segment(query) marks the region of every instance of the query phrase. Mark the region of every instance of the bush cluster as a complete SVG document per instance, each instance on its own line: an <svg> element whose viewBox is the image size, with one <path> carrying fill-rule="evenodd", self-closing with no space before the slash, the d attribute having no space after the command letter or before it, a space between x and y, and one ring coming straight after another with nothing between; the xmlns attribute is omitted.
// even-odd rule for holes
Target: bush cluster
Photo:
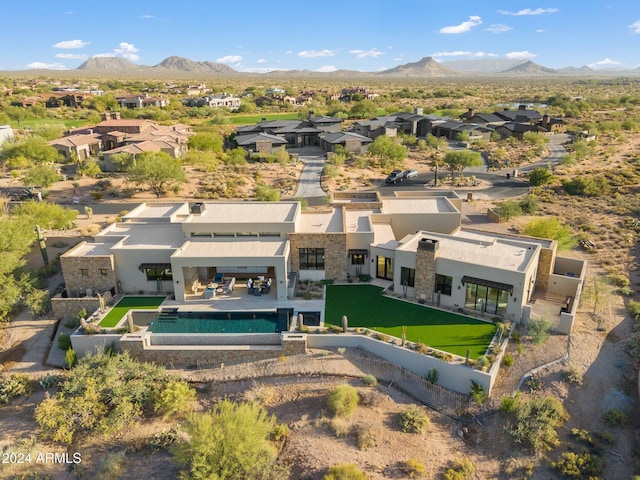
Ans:
<svg viewBox="0 0 640 480"><path fill-rule="evenodd" d="M400 427L405 432L421 434L430 426L430 420L426 412L415 404L400 414Z"/></svg>
<svg viewBox="0 0 640 480"><path fill-rule="evenodd" d="M347 384L336 387L330 391L327 398L327 406L332 413L337 416L349 416L353 414L359 402L359 396L357 390L353 387Z"/></svg>

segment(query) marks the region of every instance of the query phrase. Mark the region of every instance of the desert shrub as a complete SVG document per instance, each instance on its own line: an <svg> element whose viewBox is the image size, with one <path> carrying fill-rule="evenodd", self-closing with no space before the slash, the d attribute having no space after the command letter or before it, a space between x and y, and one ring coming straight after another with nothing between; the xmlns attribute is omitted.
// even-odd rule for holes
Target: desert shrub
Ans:
<svg viewBox="0 0 640 480"><path fill-rule="evenodd" d="M478 383L472 380L471 381L471 385L470 394L474 400L477 405L481 406L486 402L487 398L487 394L482 386Z"/></svg>
<svg viewBox="0 0 640 480"><path fill-rule="evenodd" d="M505 413L511 413L515 412L517 403L518 403L519 399L520 392L518 392L514 397L510 396L502 396L500 403L500 410Z"/></svg>
<svg viewBox="0 0 640 480"><path fill-rule="evenodd" d="M29 395L32 391L31 379L26 374L13 374L0 379L0 405L8 404L13 398L24 395Z"/></svg>
<svg viewBox="0 0 640 480"><path fill-rule="evenodd" d="M291 433L289 427L285 424L276 424L273 429L271 433L272 439L277 442L282 441L289 437L290 433Z"/></svg>
<svg viewBox="0 0 640 480"><path fill-rule="evenodd" d="M564 373L565 380L569 383L577 386L582 385L583 377L582 373L575 367L569 367Z"/></svg>
<svg viewBox="0 0 640 480"><path fill-rule="evenodd" d="M490 363L491 363L488 357L484 355L482 355L476 359L476 364L479 368L483 370L489 367Z"/></svg>
<svg viewBox="0 0 640 480"><path fill-rule="evenodd" d="M150 445L153 449L155 451L169 447L177 441L178 437L177 431L173 428L169 429L166 429L156 433L151 437Z"/></svg>
<svg viewBox="0 0 640 480"><path fill-rule="evenodd" d="M505 429L515 443L538 453L548 450L559 443L557 430L569 417L560 400L552 396L536 397L518 400L515 407L514 416L515 422L508 422Z"/></svg>
<svg viewBox="0 0 640 480"><path fill-rule="evenodd" d="M426 466L415 458L410 458L403 463L402 468L405 475L409 478L415 478L422 477L426 472Z"/></svg>
<svg viewBox="0 0 640 480"><path fill-rule="evenodd" d="M267 478L271 480L283 480L288 478L289 473L287 469L276 464L277 452L270 440L271 435L276 424L276 418L268 413L259 404L246 402L238 403L227 400L222 400L216 404L214 408L208 411L189 415L183 428L186 439L175 446L173 450L177 463L183 467L181 478L213 478L221 480Z"/></svg>
<svg viewBox="0 0 640 480"><path fill-rule="evenodd" d="M527 325L527 330L533 344L539 345L544 343L549 338L550 322L543 320L538 321L530 320Z"/></svg>
<svg viewBox="0 0 640 480"><path fill-rule="evenodd" d="M336 417L328 421L328 425L335 435L335 436L339 438L348 436L351 432L352 425L349 421L340 417Z"/></svg>
<svg viewBox="0 0 640 480"><path fill-rule="evenodd" d="M65 363L68 368L72 368L76 366L78 362L78 360L77 353L71 348L70 348L66 351L65 356Z"/></svg>
<svg viewBox="0 0 640 480"><path fill-rule="evenodd" d="M69 335L63 332L58 336L57 342L58 344L58 348L64 351L67 351L70 347L71 349L71 340Z"/></svg>
<svg viewBox="0 0 640 480"><path fill-rule="evenodd" d="M439 380L439 374L438 370L434 367L435 368L430 369L425 376L425 379L428 383L433 384L437 384Z"/></svg>
<svg viewBox="0 0 640 480"><path fill-rule="evenodd" d="M338 465L332 466L324 476L322 480L369 480L366 474L356 466L352 464L340 464Z"/></svg>
<svg viewBox="0 0 640 480"><path fill-rule="evenodd" d="M500 219L502 221L508 221L515 217L521 216L523 212L519 203L514 200L507 200L497 204L493 210Z"/></svg>
<svg viewBox="0 0 640 480"><path fill-rule="evenodd" d="M615 436L611 433L607 431L596 431L595 434L596 438L602 442L606 444L611 444L609 445L615 444Z"/></svg>
<svg viewBox="0 0 640 480"><path fill-rule="evenodd" d="M378 383L376 377L370 374L365 374L362 378L363 383L368 386L376 386Z"/></svg>
<svg viewBox="0 0 640 480"><path fill-rule="evenodd" d="M570 180L562 180L562 188L570 195L580 195L590 197L599 197L608 194L610 190L610 186L606 178L599 176L588 177L586 176L579 176L581 177L576 177Z"/></svg>
<svg viewBox="0 0 640 480"><path fill-rule="evenodd" d="M131 358L128 353L109 356L102 354L86 356L71 370L55 395L49 395L36 407L35 418L45 434L54 441L71 444L77 436L97 432L107 437L121 432L147 412L152 412L154 400L172 378L165 372L164 368L150 363L142 363Z"/></svg>
<svg viewBox="0 0 640 480"><path fill-rule="evenodd" d="M610 284L616 287L622 288L625 287L629 287L630 283L628 276L620 274L611 274L607 277Z"/></svg>
<svg viewBox="0 0 640 480"><path fill-rule="evenodd" d="M594 442L592 437L588 430L576 428L572 428L571 431L571 435L578 441L590 447L594 446Z"/></svg>
<svg viewBox="0 0 640 480"><path fill-rule="evenodd" d="M39 384L42 390L48 390L49 388L56 387L60 384L63 379L63 377L56 375L47 374L46 376L39 380Z"/></svg>
<svg viewBox="0 0 640 480"><path fill-rule="evenodd" d="M172 417L181 416L191 410L191 403L196 400L196 393L195 389L189 386L185 381L176 379L170 381L166 386L159 394L155 402L155 410L163 415L165 419Z"/></svg>
<svg viewBox="0 0 640 480"><path fill-rule="evenodd" d="M330 411L337 416L349 416L354 412L359 402L359 398L357 390L353 387L347 384L336 387L330 391L327 400L327 405Z"/></svg>
<svg viewBox="0 0 640 480"><path fill-rule="evenodd" d="M629 300L627 305L627 309L630 315L635 319L636 319L640 318L640 301L630 300Z"/></svg>
<svg viewBox="0 0 640 480"><path fill-rule="evenodd" d="M360 404L364 406L375 407L383 403L385 399L385 395L377 390L373 389L367 389L359 392L360 398Z"/></svg>
<svg viewBox="0 0 640 480"><path fill-rule="evenodd" d="M505 354L503 358L502 364L503 366L508 367L512 366L514 362L514 358L513 355L509 354Z"/></svg>
<svg viewBox="0 0 640 480"><path fill-rule="evenodd" d="M608 426L611 427L624 426L629 423L628 417L626 413L620 410L613 409L608 411L603 415L603 419Z"/></svg>
<svg viewBox="0 0 640 480"><path fill-rule="evenodd" d="M537 167L531 171L529 175L529 182L534 186L539 186L544 185L550 182L553 177L553 173L548 168L542 167Z"/></svg>
<svg viewBox="0 0 640 480"><path fill-rule="evenodd" d="M545 217L532 220L524 226L522 232L526 235L538 238L544 238L557 240L559 250L567 250L573 248L577 243L573 230L570 226L564 224L556 217Z"/></svg>
<svg viewBox="0 0 640 480"><path fill-rule="evenodd" d="M446 471L444 475L444 480L469 480L473 478L475 474L475 467L470 459L464 457L464 458L452 461L450 467Z"/></svg>
<svg viewBox="0 0 640 480"><path fill-rule="evenodd" d="M426 412L421 408L416 405L413 405L400 414L400 426L403 432L422 434L430 425L430 420Z"/></svg>
<svg viewBox="0 0 640 480"><path fill-rule="evenodd" d="M378 445L378 433L371 427L367 425L360 425L355 428L357 445L360 450L366 450L370 448L374 447Z"/></svg>
<svg viewBox="0 0 640 480"><path fill-rule="evenodd" d="M603 471L605 464L604 460L600 456L584 451L578 454L571 452L567 452L563 453L560 459L555 462L551 462L552 467L562 475L569 478L584 479L590 479L597 478Z"/></svg>
<svg viewBox="0 0 640 480"><path fill-rule="evenodd" d="M538 209L538 204L539 200L537 196L530 194L523 198L519 203L520 208L521 208L523 213L528 214L535 214Z"/></svg>
<svg viewBox="0 0 640 480"><path fill-rule="evenodd" d="M97 472L96 478L107 480L116 480L120 478L123 472L123 465L126 459L125 457L126 453L125 451L119 451L105 455L100 462Z"/></svg>

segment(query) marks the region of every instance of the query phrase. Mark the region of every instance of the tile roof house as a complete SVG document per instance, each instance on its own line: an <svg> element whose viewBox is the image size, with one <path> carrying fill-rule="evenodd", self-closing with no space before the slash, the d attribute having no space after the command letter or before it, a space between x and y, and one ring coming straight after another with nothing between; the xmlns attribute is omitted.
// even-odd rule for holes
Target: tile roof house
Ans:
<svg viewBox="0 0 640 480"><path fill-rule="evenodd" d="M351 132L337 132L333 133L324 133L319 138L320 146L323 150L334 153L336 146L340 145L346 148L348 151L356 153L366 153L370 144L372 143L373 139Z"/></svg>
<svg viewBox="0 0 640 480"><path fill-rule="evenodd" d="M81 161L89 158L97 156L102 149L102 142L98 134L90 134L88 135L75 135L67 136L47 142L47 144L53 147L68 161L72 160L72 156L75 155L76 159Z"/></svg>
<svg viewBox="0 0 640 480"><path fill-rule="evenodd" d="M235 138L236 144L248 151L253 152L259 152L262 154L267 154L271 153L281 146L285 146L289 143L282 137L262 132L251 132L253 133L237 134Z"/></svg>
<svg viewBox="0 0 640 480"><path fill-rule="evenodd" d="M148 106L160 107L164 107L168 105L169 101L161 97L151 97L147 94L142 95L137 95L118 97L117 100L119 104L122 108L127 108L132 109L150 107Z"/></svg>

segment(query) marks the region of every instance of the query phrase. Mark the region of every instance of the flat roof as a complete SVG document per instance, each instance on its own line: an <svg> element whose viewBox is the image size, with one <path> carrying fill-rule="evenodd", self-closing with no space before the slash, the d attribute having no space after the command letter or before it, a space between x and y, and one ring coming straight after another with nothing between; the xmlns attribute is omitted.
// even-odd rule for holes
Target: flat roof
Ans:
<svg viewBox="0 0 640 480"><path fill-rule="evenodd" d="M68 256L103 256L111 254L110 250L113 245L114 244L98 242L100 243L91 243L87 242L87 243L79 245L68 253Z"/></svg>
<svg viewBox="0 0 640 480"><path fill-rule="evenodd" d="M470 264L481 265L493 268L520 272L524 272L540 244L533 242L527 242L527 239L518 240L506 239L489 233L473 232L460 230L450 235L424 231L418 232L398 249L402 250L417 251L418 242L423 238L439 241L438 257Z"/></svg>
<svg viewBox="0 0 640 480"><path fill-rule="evenodd" d="M129 223L119 223L106 232L106 236L120 236L127 237L113 246L112 249L159 249L163 248L170 249L174 249L179 247L184 243L185 238L179 224L151 224Z"/></svg>
<svg viewBox="0 0 640 480"><path fill-rule="evenodd" d="M416 214L435 213L456 213L458 212L452 204L444 197L415 197L411 198L401 197L396 198L392 197L388 198L383 198L381 212L385 214L393 214L412 213Z"/></svg>
<svg viewBox="0 0 640 480"><path fill-rule="evenodd" d="M183 246L171 256L174 258L246 258L269 257L280 257L285 254L288 240L282 240L273 238L240 238L236 237L232 240L212 239L192 240L185 242Z"/></svg>
<svg viewBox="0 0 640 480"><path fill-rule="evenodd" d="M395 249L401 244L395 239L395 235L392 228L390 224L386 223L373 223L374 240L372 246L377 247L389 249Z"/></svg>
<svg viewBox="0 0 640 480"><path fill-rule="evenodd" d="M350 233L368 232L372 232L373 228L370 220L370 216L373 212L373 210L346 210L345 213L346 227L346 231Z"/></svg>
<svg viewBox="0 0 640 480"><path fill-rule="evenodd" d="M200 214L191 215L184 223L207 223L211 224L236 223L276 223L293 222L296 214L299 208L299 202L218 202L214 203L205 203L204 211Z"/></svg>
<svg viewBox="0 0 640 480"><path fill-rule="evenodd" d="M150 204L146 203L140 205L123 217L123 219L128 220L143 219L147 220L160 219L168 219L177 212L181 208L187 208L185 203L152 203Z"/></svg>
<svg viewBox="0 0 640 480"><path fill-rule="evenodd" d="M342 209L333 209L332 211L326 212L306 212L301 214L299 224L296 233L339 233L343 232L343 224Z"/></svg>

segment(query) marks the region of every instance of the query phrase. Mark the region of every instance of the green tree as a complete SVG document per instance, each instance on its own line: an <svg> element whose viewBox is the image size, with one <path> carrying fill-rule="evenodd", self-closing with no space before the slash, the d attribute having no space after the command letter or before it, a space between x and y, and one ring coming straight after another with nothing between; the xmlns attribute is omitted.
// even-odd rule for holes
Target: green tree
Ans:
<svg viewBox="0 0 640 480"><path fill-rule="evenodd" d="M49 165L41 164L33 167L26 173L22 179L23 184L28 187L31 186L38 186L43 188L47 188L60 179L60 177L55 168Z"/></svg>
<svg viewBox="0 0 640 480"><path fill-rule="evenodd" d="M85 175L92 178L95 178L103 172L97 162L90 161L77 168L77 172L82 175Z"/></svg>
<svg viewBox="0 0 640 480"><path fill-rule="evenodd" d="M269 439L276 425L276 419L256 403L237 403L227 400L221 400L211 411L191 414L183 428L188 439L175 447L174 452L177 463L185 467L179 478L186 479L249 480L283 480L288 478L289 473L287 469L276 464L277 450Z"/></svg>
<svg viewBox="0 0 640 480"><path fill-rule="evenodd" d="M44 138L37 136L31 136L23 140L15 143L5 144L0 152L0 162L9 165L16 163L16 161L22 162L24 161L19 159L25 159L30 164L48 164L57 162L60 158L60 155L56 149L46 143Z"/></svg>
<svg viewBox="0 0 640 480"><path fill-rule="evenodd" d="M553 177L553 173L548 168L542 167L537 167L531 171L529 175L529 181L533 186L537 186L544 185L549 183Z"/></svg>
<svg viewBox="0 0 640 480"><path fill-rule="evenodd" d="M506 200L508 201L499 202L494 209L494 211L502 221L508 221L513 218L522 215L522 209L518 202L511 200Z"/></svg>
<svg viewBox="0 0 640 480"><path fill-rule="evenodd" d="M145 153L141 155L133 166L128 169L127 174L128 180L137 185L147 185L149 188L158 198L169 189L186 181L186 175L179 160L173 158L164 152L155 152L153 153Z"/></svg>
<svg viewBox="0 0 640 480"><path fill-rule="evenodd" d="M349 112L349 117L360 119L374 117L377 111L377 106L373 101L366 99L357 102L352 106Z"/></svg>
<svg viewBox="0 0 640 480"><path fill-rule="evenodd" d="M191 410L191 403L196 400L196 393L195 389L189 386L189 384L181 380L173 380L167 384L164 390L161 391L157 400L155 409L163 415L165 419L172 417L180 416Z"/></svg>
<svg viewBox="0 0 640 480"><path fill-rule="evenodd" d="M542 397L533 397L525 399L520 397L516 403L512 417L514 421L509 422L506 429L514 442L537 453L547 451L559 443L557 431L570 417L561 402L558 398L549 395Z"/></svg>
<svg viewBox="0 0 640 480"><path fill-rule="evenodd" d="M452 173L455 171L459 172L459 176L463 176L463 172L465 168L476 167L481 167L483 163L480 153L469 150L454 150L446 153L444 159L444 163L447 164Z"/></svg>
<svg viewBox="0 0 640 480"><path fill-rule="evenodd" d="M189 138L188 145L190 149L219 153L223 153L223 140L222 136L214 132L200 132Z"/></svg>
<svg viewBox="0 0 640 480"><path fill-rule="evenodd" d="M393 138L383 135L378 137L373 141L368 150L368 155L377 158L381 167L386 168L390 168L402 162L406 157L408 153L407 147L397 142Z"/></svg>
<svg viewBox="0 0 640 480"><path fill-rule="evenodd" d="M276 151L275 155L277 163L282 166L283 170L284 170L286 166L290 161L290 155L284 146L282 146Z"/></svg>
<svg viewBox="0 0 640 480"><path fill-rule="evenodd" d="M22 217L24 221L31 225L32 230L36 224L46 229L66 229L72 226L78 214L77 210L52 203L44 202L29 201L22 203L14 208L12 212L13 215Z"/></svg>
<svg viewBox="0 0 640 480"><path fill-rule="evenodd" d="M523 234L538 238L543 238L557 240L559 250L567 250L576 246L577 240L575 239L573 229L569 226L561 223L559 219L555 217L547 217L533 220L523 227Z"/></svg>
<svg viewBox="0 0 640 480"><path fill-rule="evenodd" d="M273 202L276 201L280 201L281 197L280 190L276 188L269 187L267 184L261 183L256 186L255 190L255 194L256 200L261 201L269 201Z"/></svg>
<svg viewBox="0 0 640 480"><path fill-rule="evenodd" d="M327 405L330 411L337 416L350 416L355 410L359 402L359 398L357 390L352 385L344 384L346 385L341 385L331 390L327 398Z"/></svg>

